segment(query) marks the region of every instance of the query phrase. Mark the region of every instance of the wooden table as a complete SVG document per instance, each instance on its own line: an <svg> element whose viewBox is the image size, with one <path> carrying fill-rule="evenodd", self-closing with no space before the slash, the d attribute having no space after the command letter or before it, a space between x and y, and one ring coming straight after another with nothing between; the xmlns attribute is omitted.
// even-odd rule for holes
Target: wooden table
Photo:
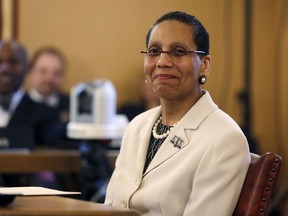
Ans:
<svg viewBox="0 0 288 216"><path fill-rule="evenodd" d="M39 150L27 151L0 151L0 174L8 174L31 173L35 173L43 171L49 171L62 173L66 173L68 178L67 181L67 188L70 190L80 190L80 184L79 175L81 171L81 158L80 153L76 150L44 149ZM114 168L115 161L118 155L119 151L115 150L107 150L106 154L111 164L111 167Z"/></svg>
<svg viewBox="0 0 288 216"><path fill-rule="evenodd" d="M31 173L43 171L63 172L70 173L79 173L81 170L81 162L80 153L75 150L56 150L42 149L44 150L23 151L8 151L0 152L0 173ZM107 151L107 156L110 162L113 168L117 157L119 151Z"/></svg>
<svg viewBox="0 0 288 216"><path fill-rule="evenodd" d="M36 196L28 197L18 196L10 206L0 207L0 215L10 216L14 215L21 216L46 216L55 215L60 216L64 215L79 216L101 216L135 216L139 215L134 212L127 210L121 210L115 209L111 207L91 202L83 201L64 197L56 196Z"/></svg>
<svg viewBox="0 0 288 216"><path fill-rule="evenodd" d="M30 173L43 171L50 170L48 171L61 172L76 173L80 172L81 167L80 160L80 156L78 151L70 150L36 150L31 152L19 151L14 151L0 152L0 173Z"/></svg>

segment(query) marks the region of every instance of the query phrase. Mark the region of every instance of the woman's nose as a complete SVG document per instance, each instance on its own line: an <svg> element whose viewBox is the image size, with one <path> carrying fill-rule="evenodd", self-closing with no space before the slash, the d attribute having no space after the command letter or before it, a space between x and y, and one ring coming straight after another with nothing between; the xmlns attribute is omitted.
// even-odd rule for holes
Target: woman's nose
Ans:
<svg viewBox="0 0 288 216"><path fill-rule="evenodd" d="M169 53L161 53L157 61L157 66L161 67L162 65L162 67L167 66L172 66L173 64L173 62L171 58Z"/></svg>

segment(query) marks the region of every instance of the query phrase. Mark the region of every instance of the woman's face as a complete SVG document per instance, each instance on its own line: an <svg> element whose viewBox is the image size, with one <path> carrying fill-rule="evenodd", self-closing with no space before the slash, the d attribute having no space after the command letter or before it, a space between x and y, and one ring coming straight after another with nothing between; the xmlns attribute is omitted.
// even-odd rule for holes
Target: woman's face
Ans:
<svg viewBox="0 0 288 216"><path fill-rule="evenodd" d="M195 96L201 92L201 87L198 81L199 76L202 74L208 75L210 64L210 56L201 57L195 53L191 53L179 62L180 61L174 61L170 58L170 54L162 53L156 61L152 61L149 57L146 57L144 63L144 71L147 82L151 86L153 90L160 98L170 100L183 100ZM152 49L159 49L162 51L169 51L173 49L187 50L197 50L196 46L193 42L192 35L192 29L189 25L173 20L163 21L154 27L151 33L148 47L148 51Z"/></svg>

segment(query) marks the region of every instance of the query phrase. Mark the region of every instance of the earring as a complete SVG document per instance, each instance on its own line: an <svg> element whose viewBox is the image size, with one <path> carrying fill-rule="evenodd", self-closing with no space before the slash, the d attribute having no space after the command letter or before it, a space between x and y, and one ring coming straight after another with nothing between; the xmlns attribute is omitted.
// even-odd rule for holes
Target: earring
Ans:
<svg viewBox="0 0 288 216"><path fill-rule="evenodd" d="M199 80L198 80L201 85L205 84L207 79L208 78L204 75L200 75Z"/></svg>
<svg viewBox="0 0 288 216"><path fill-rule="evenodd" d="M145 81L146 85L148 82L146 78Z"/></svg>

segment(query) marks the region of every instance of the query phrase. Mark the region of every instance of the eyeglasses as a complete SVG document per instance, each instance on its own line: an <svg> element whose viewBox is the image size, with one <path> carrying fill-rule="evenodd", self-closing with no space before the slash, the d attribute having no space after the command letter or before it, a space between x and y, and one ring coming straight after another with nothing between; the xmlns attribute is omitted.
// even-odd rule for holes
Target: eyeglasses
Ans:
<svg viewBox="0 0 288 216"><path fill-rule="evenodd" d="M172 61L176 63L182 62L186 60L188 56L192 53L194 53L202 55L206 55L206 52L202 51L188 50L186 50L182 48L176 48L168 51L164 51L160 49L156 48L153 48L147 51L142 51L139 53L145 54L145 55L149 61L154 62L156 62L160 57L162 53L164 53L168 54L171 60Z"/></svg>

